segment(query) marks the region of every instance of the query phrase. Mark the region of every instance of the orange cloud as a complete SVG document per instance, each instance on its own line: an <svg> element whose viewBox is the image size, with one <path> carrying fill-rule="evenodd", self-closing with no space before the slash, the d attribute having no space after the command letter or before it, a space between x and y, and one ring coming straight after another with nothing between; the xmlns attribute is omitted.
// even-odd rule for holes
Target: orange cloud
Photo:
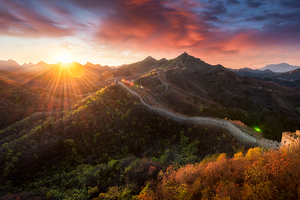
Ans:
<svg viewBox="0 0 300 200"><path fill-rule="evenodd" d="M238 66L247 62L252 62L259 54L262 61L271 59L275 52L280 52L280 49L299 49L300 37L300 15L297 9L292 9L292 4L281 3L277 5L273 4L271 10L267 9L267 4L260 4L259 8L269 10L263 15L253 8L257 5L233 1L218 1L196 0L122 0L106 1L84 0L60 0L42 1L36 0L26 1L17 1L3 0L0 9L0 35L6 35L20 37L52 37L61 38L67 36L74 36L78 40L86 42L88 46L98 53L99 49L104 52L112 52L111 55L118 58L123 51L130 50L131 55L151 54L159 56L163 55L172 57L183 51L187 51L202 59L220 63L225 65L229 63ZM282 59L291 57L280 54ZM244 61L238 63L238 57ZM296 55L293 60L297 61Z"/></svg>

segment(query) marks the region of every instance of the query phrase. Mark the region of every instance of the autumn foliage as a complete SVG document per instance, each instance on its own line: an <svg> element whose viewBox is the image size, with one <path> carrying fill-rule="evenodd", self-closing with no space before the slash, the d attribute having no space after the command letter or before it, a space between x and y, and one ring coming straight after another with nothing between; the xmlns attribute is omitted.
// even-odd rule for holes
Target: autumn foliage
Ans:
<svg viewBox="0 0 300 200"><path fill-rule="evenodd" d="M220 154L215 161L207 163L189 164L181 168L176 170L170 166L159 183L153 187L149 187L143 194L139 196L139 199L299 199L299 180L300 148L296 147L292 149L287 149L283 148L279 150L264 150L260 148L255 148L249 149L245 155L238 153L232 158L226 158L226 154Z"/></svg>

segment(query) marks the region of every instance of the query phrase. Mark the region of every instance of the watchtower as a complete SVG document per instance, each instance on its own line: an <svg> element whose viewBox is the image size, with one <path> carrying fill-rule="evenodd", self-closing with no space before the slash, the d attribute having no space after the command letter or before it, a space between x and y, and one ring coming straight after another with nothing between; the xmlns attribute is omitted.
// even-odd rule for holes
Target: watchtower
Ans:
<svg viewBox="0 0 300 200"><path fill-rule="evenodd" d="M299 146L300 142L300 132L299 130L295 130L297 131L293 133L289 132L283 132L282 135L281 145L287 147L298 144Z"/></svg>

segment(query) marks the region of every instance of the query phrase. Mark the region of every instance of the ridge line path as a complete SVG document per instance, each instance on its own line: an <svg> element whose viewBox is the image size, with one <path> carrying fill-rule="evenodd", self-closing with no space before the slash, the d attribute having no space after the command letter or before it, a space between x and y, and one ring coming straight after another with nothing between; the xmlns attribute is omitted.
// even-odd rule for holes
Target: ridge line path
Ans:
<svg viewBox="0 0 300 200"><path fill-rule="evenodd" d="M236 139L242 143L247 144L253 145L254 146L258 146L266 148L272 148L276 149L280 147L280 143L276 141L269 140L265 139L260 140L244 132L230 121L222 119L217 119L209 117L192 117L182 116L171 112L165 109L153 107L146 103L145 102L141 96L136 92L130 89L125 85L121 82L116 82L122 86L129 92L135 96L139 99L141 103L149 109L160 115L181 123L190 123L202 125L208 125L217 127L225 129L231 133Z"/></svg>
<svg viewBox="0 0 300 200"><path fill-rule="evenodd" d="M159 80L163 83L165 87L165 91L164 91L159 95L163 95L162 96L166 93L167 93L169 89L169 84L165 82L167 81L162 80L161 75L159 70L158 73L157 72Z"/></svg>
<svg viewBox="0 0 300 200"><path fill-rule="evenodd" d="M175 85L171 82L167 80L165 73L164 71L162 74L159 72L163 72L161 71L158 72L158 77L162 83L166 85L167 86L167 90L163 93L159 95L164 95L164 94L172 89L173 86L177 91L181 93L186 95L190 95L194 96L195 95L191 93L187 91L186 91L179 87ZM202 93L207 94L206 90L205 92L202 88L200 88ZM170 87L171 85L172 87ZM200 98L202 98L201 96Z"/></svg>

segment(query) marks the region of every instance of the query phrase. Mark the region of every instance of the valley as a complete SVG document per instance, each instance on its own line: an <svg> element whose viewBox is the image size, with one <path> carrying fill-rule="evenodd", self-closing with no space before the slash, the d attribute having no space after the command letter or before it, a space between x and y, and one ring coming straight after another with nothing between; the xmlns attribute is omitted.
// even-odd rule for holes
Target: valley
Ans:
<svg viewBox="0 0 300 200"><path fill-rule="evenodd" d="M211 65L184 52L176 58L169 60L163 59L159 60L149 57L139 62L116 68L111 68L90 64L82 65L73 63L68 69L60 65L44 65L46 70L36 73L11 72L3 70L0 85L3 89L1 93L1 101L6 102L2 109L7 109L0 132L0 192L4 199L25 198L59 199L74 198L99 199L147 198L142 195L150 196L156 199L166 199L170 191L164 189L163 183L171 176L192 166L197 172L202 166L217 165L232 166L227 162L236 162L241 165L249 165L257 159L267 159L266 155L276 152L281 156L280 140L282 132L300 130L300 120L298 111L300 95L296 88L284 86L271 82L240 76L220 65ZM184 182L176 180L173 187L185 192L186 197L193 194L189 189L196 188L196 181L193 186L179 186ZM200 197L205 190L205 185L199 185L194 197ZM17 115L21 108L27 114ZM72 71L79 68L82 73ZM252 154L257 156L249 160ZM231 176L243 178L236 174ZM237 184L245 184L239 180ZM10 114L14 118L7 118Z"/></svg>
<svg viewBox="0 0 300 200"><path fill-rule="evenodd" d="M0 200L291 200L300 199L300 0L136 0L0 0Z"/></svg>

